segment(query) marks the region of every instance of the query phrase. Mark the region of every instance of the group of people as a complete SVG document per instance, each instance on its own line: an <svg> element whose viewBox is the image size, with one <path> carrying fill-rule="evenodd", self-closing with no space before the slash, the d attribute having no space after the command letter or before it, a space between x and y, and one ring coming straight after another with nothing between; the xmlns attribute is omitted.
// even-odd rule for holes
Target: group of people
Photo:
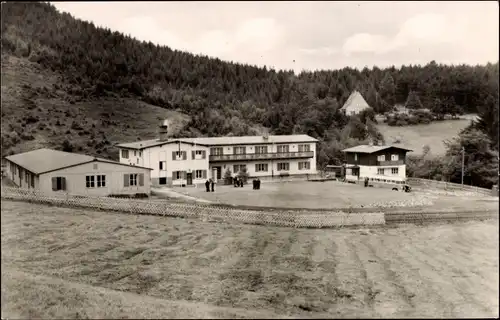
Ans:
<svg viewBox="0 0 500 320"><path fill-rule="evenodd" d="M261 182L259 178L255 179L253 181L253 189L256 190L260 189L260 184Z"/></svg>
<svg viewBox="0 0 500 320"><path fill-rule="evenodd" d="M214 186L215 184L214 180L210 178L211 179L208 179L205 183L206 188L206 192L214 192L215 188Z"/></svg>
<svg viewBox="0 0 500 320"><path fill-rule="evenodd" d="M234 187L243 187L244 183L243 179L240 179L242 178L236 176L236 177L233 178L233 181Z"/></svg>

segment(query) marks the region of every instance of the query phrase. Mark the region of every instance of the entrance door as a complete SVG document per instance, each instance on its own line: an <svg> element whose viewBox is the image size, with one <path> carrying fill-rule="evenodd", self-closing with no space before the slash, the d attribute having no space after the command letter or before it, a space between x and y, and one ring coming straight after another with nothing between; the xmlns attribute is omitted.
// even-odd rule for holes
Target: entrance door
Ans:
<svg viewBox="0 0 500 320"><path fill-rule="evenodd" d="M216 181L221 179L221 174L222 168L219 166L215 167L212 167L212 176L215 181L216 179Z"/></svg>
<svg viewBox="0 0 500 320"><path fill-rule="evenodd" d="M187 181L187 185L192 185L193 182L192 179L193 181L192 177L192 173L187 173L187 179L186 177Z"/></svg>

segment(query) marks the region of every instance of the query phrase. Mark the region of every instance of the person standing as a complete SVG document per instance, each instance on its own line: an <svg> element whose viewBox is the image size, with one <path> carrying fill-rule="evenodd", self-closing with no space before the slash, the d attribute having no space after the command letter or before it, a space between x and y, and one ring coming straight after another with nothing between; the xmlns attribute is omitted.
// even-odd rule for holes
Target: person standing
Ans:
<svg viewBox="0 0 500 320"><path fill-rule="evenodd" d="M206 192L210 192L210 181L208 180L206 180L205 184L206 188Z"/></svg>
<svg viewBox="0 0 500 320"><path fill-rule="evenodd" d="M211 182L211 192L214 192L215 188L214 184L215 186L215 183L213 179Z"/></svg>

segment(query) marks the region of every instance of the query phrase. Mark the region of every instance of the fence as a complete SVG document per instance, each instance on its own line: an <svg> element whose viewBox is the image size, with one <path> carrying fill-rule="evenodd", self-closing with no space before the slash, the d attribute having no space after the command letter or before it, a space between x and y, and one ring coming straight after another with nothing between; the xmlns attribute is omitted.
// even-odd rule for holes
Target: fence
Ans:
<svg viewBox="0 0 500 320"><path fill-rule="evenodd" d="M249 224L260 224L301 228L319 228L338 227L358 225L381 225L385 224L384 212L351 213L332 211L311 212L304 214L285 211L264 212L266 211L247 210L217 206L198 204L179 203L164 201L154 201L130 199L120 199L105 197L75 196L63 193L55 195L51 194L45 194L39 191L18 188L2 187L1 194L2 199L21 200L38 203L103 210L117 211L136 214L143 214L178 217L197 218L212 221L236 221Z"/></svg>
<svg viewBox="0 0 500 320"><path fill-rule="evenodd" d="M474 192L487 195L491 195L493 191L489 189L472 186L467 185L463 185L455 183L441 181L424 179L416 178L407 178L407 183L412 186L421 187L432 187L447 190L456 191L454 190L467 191Z"/></svg>

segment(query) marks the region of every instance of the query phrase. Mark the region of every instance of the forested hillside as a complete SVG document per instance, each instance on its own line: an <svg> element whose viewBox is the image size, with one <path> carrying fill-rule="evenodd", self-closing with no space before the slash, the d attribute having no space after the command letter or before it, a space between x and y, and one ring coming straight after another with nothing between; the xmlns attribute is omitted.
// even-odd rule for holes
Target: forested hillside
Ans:
<svg viewBox="0 0 500 320"><path fill-rule="evenodd" d="M343 147L365 142L369 139L382 139L369 117L348 119L337 111L354 89L358 89L378 113L389 111L396 103L405 104L409 96L413 102L416 96L423 106L444 114L459 109L466 113L477 112L481 120L476 126L491 139L491 147L498 150L498 63L481 66L445 66L432 62L424 66L405 66L398 68L356 70L351 68L295 74L291 71L279 71L247 65L237 64L175 50L168 47L140 41L107 29L97 28L94 24L76 19L66 13L59 13L50 3L6 2L1 6L2 65L6 64L9 57L24 59L43 71L57 75L57 80L50 88L32 92L26 101L34 101L37 95L60 95L66 103L60 107L74 112L82 103L89 105L97 101L119 99L142 100L142 104L126 104L132 113L140 113L141 106L154 106L184 114L190 119L176 134L184 136L207 135L211 136L257 134L261 125L276 134L305 133L320 139L319 164L340 163L343 155L339 152ZM98 151L113 156L112 144L124 141L117 134L103 138L110 144L106 149L101 144ZM138 136L146 122L135 122L133 116L127 124L127 134ZM57 127L47 141L64 134L69 142L82 133L76 129L58 132ZM6 137L2 131L3 154L24 139ZM10 120L16 108L8 109L2 108L3 117L2 122ZM107 130L126 125L114 122L112 115L105 125ZM102 142L95 138L96 145Z"/></svg>

